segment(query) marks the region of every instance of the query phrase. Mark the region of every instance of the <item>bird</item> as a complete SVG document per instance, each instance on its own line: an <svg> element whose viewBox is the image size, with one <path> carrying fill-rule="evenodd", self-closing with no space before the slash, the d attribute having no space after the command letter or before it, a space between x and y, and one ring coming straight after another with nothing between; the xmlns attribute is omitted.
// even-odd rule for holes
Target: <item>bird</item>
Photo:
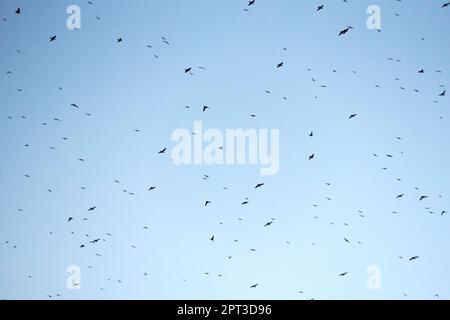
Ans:
<svg viewBox="0 0 450 320"><path fill-rule="evenodd" d="M189 73L190 72L192 68L191 67L184 69L184 71L185 73Z"/></svg>
<svg viewBox="0 0 450 320"><path fill-rule="evenodd" d="M417 72L419 73L424 73L424 69L422 69Z"/></svg>
<svg viewBox="0 0 450 320"><path fill-rule="evenodd" d="M156 189L156 187L152 187L154 186L151 187L147 190L150 191Z"/></svg>
<svg viewBox="0 0 450 320"><path fill-rule="evenodd" d="M259 183L254 187L255 189L260 188L266 184L264 183Z"/></svg>
<svg viewBox="0 0 450 320"><path fill-rule="evenodd" d="M204 207L205 206L206 208L207 205L213 203L210 201L205 201Z"/></svg>
<svg viewBox="0 0 450 320"><path fill-rule="evenodd" d="M256 0L251 0L248 2L248 6L254 5Z"/></svg>
<svg viewBox="0 0 450 320"><path fill-rule="evenodd" d="M56 35L54 35L49 38L50 40L50 42L52 42L56 40Z"/></svg>
<svg viewBox="0 0 450 320"><path fill-rule="evenodd" d="M348 27L340 31L338 35L339 36L346 34L350 29L353 29L353 27L349 26Z"/></svg>
<svg viewBox="0 0 450 320"><path fill-rule="evenodd" d="M21 15L21 9L22 8L18 7L15 12L15 13L19 15L20 13Z"/></svg>
<svg viewBox="0 0 450 320"><path fill-rule="evenodd" d="M69 222L73 220L73 217L69 217L68 219L68 223Z"/></svg>
<svg viewBox="0 0 450 320"><path fill-rule="evenodd" d="M164 148L157 153L161 154L164 154L167 149L168 148Z"/></svg>
<svg viewBox="0 0 450 320"><path fill-rule="evenodd" d="M348 119L352 119L356 117L358 115L356 114L351 114Z"/></svg>
<svg viewBox="0 0 450 320"><path fill-rule="evenodd" d="M254 284L249 287L251 288L255 288L260 284Z"/></svg>
<svg viewBox="0 0 450 320"><path fill-rule="evenodd" d="M90 211L94 211L96 208L96 206L92 206L94 207L91 207L87 210Z"/></svg>
<svg viewBox="0 0 450 320"><path fill-rule="evenodd" d="M324 5L321 5L317 7L317 11L319 11L323 9L324 7Z"/></svg>
<svg viewBox="0 0 450 320"><path fill-rule="evenodd" d="M445 96L446 94L446 90L445 90L440 94L438 95L440 96Z"/></svg>
<svg viewBox="0 0 450 320"><path fill-rule="evenodd" d="M210 107L205 105L202 107L203 109L202 113L203 112L204 112L208 109L210 109Z"/></svg>
<svg viewBox="0 0 450 320"><path fill-rule="evenodd" d="M272 221L268 222L263 226L265 227L269 226L274 222Z"/></svg>
<svg viewBox="0 0 450 320"><path fill-rule="evenodd" d="M282 67L284 63L282 62L281 62L277 64L276 68L281 68Z"/></svg>
<svg viewBox="0 0 450 320"><path fill-rule="evenodd" d="M399 199L397 198L402 198L404 195L405 194L400 194L395 198Z"/></svg>
<svg viewBox="0 0 450 320"><path fill-rule="evenodd" d="M117 41L117 43L119 43L123 41L123 39L122 38L118 38Z"/></svg>
<svg viewBox="0 0 450 320"><path fill-rule="evenodd" d="M315 158L315 154L314 153L309 156L309 160L311 160Z"/></svg>
<svg viewBox="0 0 450 320"><path fill-rule="evenodd" d="M426 196L421 196L419 199L419 201L421 201L430 197Z"/></svg>
<svg viewBox="0 0 450 320"><path fill-rule="evenodd" d="M345 272L338 275L342 277L347 275L348 273L349 272Z"/></svg>
<svg viewBox="0 0 450 320"><path fill-rule="evenodd" d="M214 234L210 239L210 241L214 241L215 237Z"/></svg>
<svg viewBox="0 0 450 320"><path fill-rule="evenodd" d="M411 261L415 260L419 258L419 256L413 256L408 260Z"/></svg>

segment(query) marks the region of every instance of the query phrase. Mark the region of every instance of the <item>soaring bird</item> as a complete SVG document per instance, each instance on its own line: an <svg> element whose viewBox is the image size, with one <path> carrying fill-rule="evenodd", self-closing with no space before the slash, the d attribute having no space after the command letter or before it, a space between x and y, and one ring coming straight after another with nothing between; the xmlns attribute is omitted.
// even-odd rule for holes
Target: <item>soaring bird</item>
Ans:
<svg viewBox="0 0 450 320"><path fill-rule="evenodd" d="M215 237L214 234L210 239L210 241L214 241Z"/></svg>
<svg viewBox="0 0 450 320"><path fill-rule="evenodd" d="M404 195L405 194L401 194L396 197L398 200L398 198L402 198Z"/></svg>
<svg viewBox="0 0 450 320"><path fill-rule="evenodd" d="M351 114L348 119L351 119L356 117L358 115L356 114Z"/></svg>
<svg viewBox="0 0 450 320"><path fill-rule="evenodd" d="M349 26L348 27L340 31L338 35L339 36L346 34L350 29L353 29L353 27Z"/></svg>
<svg viewBox="0 0 450 320"><path fill-rule="evenodd" d="M256 0L251 0L248 2L248 6L254 5Z"/></svg>
<svg viewBox="0 0 450 320"><path fill-rule="evenodd" d="M156 189L156 187L152 187L154 186L151 187L147 190L150 191Z"/></svg>
<svg viewBox="0 0 450 320"><path fill-rule="evenodd" d="M315 154L313 152L313 154L309 156L309 160L311 160L315 158Z"/></svg>
<svg viewBox="0 0 450 320"><path fill-rule="evenodd" d="M165 148L161 150L157 153L161 154L166 153L164 152L168 149L166 148Z"/></svg>
<svg viewBox="0 0 450 320"><path fill-rule="evenodd" d="M255 189L259 188L265 185L265 183L258 183L255 187Z"/></svg>
<svg viewBox="0 0 450 320"><path fill-rule="evenodd" d="M251 285L250 288L255 288L259 285L257 284L253 284L255 285Z"/></svg>
<svg viewBox="0 0 450 320"><path fill-rule="evenodd" d="M122 38L118 38L117 41L117 43L119 43L123 41L123 39Z"/></svg>
<svg viewBox="0 0 450 320"><path fill-rule="evenodd" d="M191 67L184 69L184 71L185 73L189 73L190 72L192 68Z"/></svg>
<svg viewBox="0 0 450 320"><path fill-rule="evenodd" d="M213 203L210 201L205 201L204 207L205 206L206 208L207 205Z"/></svg>
<svg viewBox="0 0 450 320"><path fill-rule="evenodd" d="M427 196L421 196L419 200L420 201L424 200L425 199L430 198Z"/></svg>
<svg viewBox="0 0 450 320"><path fill-rule="evenodd" d="M276 68L281 68L282 67L284 63L282 62L278 64L277 64Z"/></svg>
<svg viewBox="0 0 450 320"><path fill-rule="evenodd" d="M69 217L68 219L68 223L69 222L74 219L71 217Z"/></svg>
<svg viewBox="0 0 450 320"><path fill-rule="evenodd" d="M338 275L342 277L347 275L348 273L349 272L345 272Z"/></svg>
<svg viewBox="0 0 450 320"><path fill-rule="evenodd" d="M96 208L96 206L92 206L94 207L91 207L87 210L90 211L94 211Z"/></svg>
<svg viewBox="0 0 450 320"><path fill-rule="evenodd" d="M52 42L56 40L56 35L54 35L50 37L50 42Z"/></svg>
<svg viewBox="0 0 450 320"><path fill-rule="evenodd" d="M205 105L204 105L202 110L204 110L201 112L204 112L208 109L210 109L210 107Z"/></svg>
<svg viewBox="0 0 450 320"><path fill-rule="evenodd" d="M414 256L410 258L409 261L411 261L415 260L419 258L419 256Z"/></svg>
<svg viewBox="0 0 450 320"><path fill-rule="evenodd" d="M274 222L272 221L268 222L263 226L265 227L269 226Z"/></svg>
<svg viewBox="0 0 450 320"><path fill-rule="evenodd" d="M445 96L446 92L446 90L445 90L438 96Z"/></svg>
<svg viewBox="0 0 450 320"><path fill-rule="evenodd" d="M20 7L16 9L18 10L15 11L16 14L21 14L21 8Z"/></svg>
<svg viewBox="0 0 450 320"><path fill-rule="evenodd" d="M324 7L324 5L321 5L317 7L317 11L319 11L323 9Z"/></svg>

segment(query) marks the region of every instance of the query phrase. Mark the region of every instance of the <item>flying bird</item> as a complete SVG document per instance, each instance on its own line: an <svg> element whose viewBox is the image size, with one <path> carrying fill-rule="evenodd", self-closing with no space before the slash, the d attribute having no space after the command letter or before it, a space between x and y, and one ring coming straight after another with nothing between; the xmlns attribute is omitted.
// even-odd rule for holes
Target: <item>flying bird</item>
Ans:
<svg viewBox="0 0 450 320"><path fill-rule="evenodd" d="M348 27L344 29L339 32L338 36L344 35L351 29L353 29L353 27L349 26Z"/></svg>

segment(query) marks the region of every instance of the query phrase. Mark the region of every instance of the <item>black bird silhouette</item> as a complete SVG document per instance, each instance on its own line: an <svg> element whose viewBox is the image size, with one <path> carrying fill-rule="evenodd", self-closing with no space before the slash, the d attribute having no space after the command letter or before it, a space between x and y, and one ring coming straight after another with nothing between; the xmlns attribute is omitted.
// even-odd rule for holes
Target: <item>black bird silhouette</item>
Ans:
<svg viewBox="0 0 450 320"><path fill-rule="evenodd" d="M94 207L91 207L87 210L90 211L94 211L96 208L96 206L92 206Z"/></svg>
<svg viewBox="0 0 450 320"><path fill-rule="evenodd" d="M446 92L446 90L445 90L438 96L445 96Z"/></svg>
<svg viewBox="0 0 450 320"><path fill-rule="evenodd" d="M203 107L203 112L204 112L208 109L210 109L210 107L205 105Z"/></svg>
<svg viewBox="0 0 450 320"><path fill-rule="evenodd" d="M118 38L117 41L117 43L119 43L123 41L123 39L122 38Z"/></svg>
<svg viewBox="0 0 450 320"><path fill-rule="evenodd" d="M274 222L272 221L268 222L263 226L265 227L269 226Z"/></svg>
<svg viewBox="0 0 450 320"><path fill-rule="evenodd" d="M349 26L348 27L340 31L338 35L339 36L346 34L350 29L353 29L353 27Z"/></svg>
<svg viewBox="0 0 450 320"><path fill-rule="evenodd" d="M356 117L358 115L356 114L351 114L348 119L351 119Z"/></svg>
<svg viewBox="0 0 450 320"><path fill-rule="evenodd" d="M414 256L410 258L409 261L411 261L415 260L419 258L419 256Z"/></svg>
<svg viewBox="0 0 450 320"><path fill-rule="evenodd" d="M265 183L258 183L255 187L255 189L259 188L265 185Z"/></svg>
<svg viewBox="0 0 450 320"><path fill-rule="evenodd" d="M257 284L253 284L255 285L251 285L250 288L255 288L259 285Z"/></svg>
<svg viewBox="0 0 450 320"><path fill-rule="evenodd" d="M428 196L421 196L419 200L420 201L421 201L428 198Z"/></svg>
<svg viewBox="0 0 450 320"><path fill-rule="evenodd" d="M349 272L345 272L338 275L342 277L347 275L348 273Z"/></svg>
<svg viewBox="0 0 450 320"><path fill-rule="evenodd" d="M315 154L313 152L313 154L309 156L309 160L311 160L315 158Z"/></svg>
<svg viewBox="0 0 450 320"><path fill-rule="evenodd" d="M401 194L396 197L398 200L398 198L402 198L404 195L405 194Z"/></svg>
<svg viewBox="0 0 450 320"><path fill-rule="evenodd" d="M317 11L319 11L323 9L324 7L324 5L321 5L317 7Z"/></svg>
<svg viewBox="0 0 450 320"><path fill-rule="evenodd" d="M207 205L213 203L210 201L205 201L204 207L205 206L206 208Z"/></svg>
<svg viewBox="0 0 450 320"><path fill-rule="evenodd" d="M185 73L189 73L190 72L192 68L191 67L184 69L184 71Z"/></svg>
<svg viewBox="0 0 450 320"><path fill-rule="evenodd" d="M168 149L166 148L163 149L157 153L161 154L166 153L164 152Z"/></svg>
<svg viewBox="0 0 450 320"><path fill-rule="evenodd" d="M277 63L277 68L278 68L282 67L284 63L282 62L278 64Z"/></svg>
<svg viewBox="0 0 450 320"><path fill-rule="evenodd" d="M147 190L150 191L156 189L156 187L152 187L154 186L151 187Z"/></svg>
<svg viewBox="0 0 450 320"><path fill-rule="evenodd" d="M248 2L248 6L254 5L256 0L251 0Z"/></svg>
<svg viewBox="0 0 450 320"><path fill-rule="evenodd" d="M50 37L50 42L52 42L56 40L56 35L54 35Z"/></svg>
<svg viewBox="0 0 450 320"><path fill-rule="evenodd" d="M20 7L16 9L18 10L15 11L16 14L21 14L21 8Z"/></svg>
<svg viewBox="0 0 450 320"><path fill-rule="evenodd" d="M214 234L210 239L210 241L214 241L215 237Z"/></svg>

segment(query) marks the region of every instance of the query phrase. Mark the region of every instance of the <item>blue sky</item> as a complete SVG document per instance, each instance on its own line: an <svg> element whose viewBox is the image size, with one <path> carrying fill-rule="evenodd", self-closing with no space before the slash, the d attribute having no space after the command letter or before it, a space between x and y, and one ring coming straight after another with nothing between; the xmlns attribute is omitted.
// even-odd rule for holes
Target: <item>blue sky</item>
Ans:
<svg viewBox="0 0 450 320"><path fill-rule="evenodd" d="M8 299L102 299L424 299L450 299L449 216L440 212L450 210L449 99L438 95L448 86L450 46L448 39L450 7L440 8L445 1L280 1L258 0L250 8L244 0L92 1L31 1L5 0L0 3L0 44L0 298ZM173 165L170 160L171 133L178 128L193 130L194 121L203 121L204 128L231 129L280 129L280 169L277 175L261 177L258 166ZM381 8L382 28L379 32L366 28L367 6L375 4ZM66 8L73 3L81 7L81 30L66 29ZM81 270L81 290L66 288L67 266L78 265ZM381 272L381 289L367 289L367 267L377 265ZM338 38L338 32L349 25L355 28ZM193 67L193 75L183 73L186 67ZM169 151L162 156L157 152L166 146ZM248 196L250 203L243 207L241 203ZM254 189L256 183L266 183L262 188ZM262 226L275 217L271 227ZM202 105L212 107L203 114ZM214 202L205 208L205 200ZM97 245L88 242L99 238Z"/></svg>

